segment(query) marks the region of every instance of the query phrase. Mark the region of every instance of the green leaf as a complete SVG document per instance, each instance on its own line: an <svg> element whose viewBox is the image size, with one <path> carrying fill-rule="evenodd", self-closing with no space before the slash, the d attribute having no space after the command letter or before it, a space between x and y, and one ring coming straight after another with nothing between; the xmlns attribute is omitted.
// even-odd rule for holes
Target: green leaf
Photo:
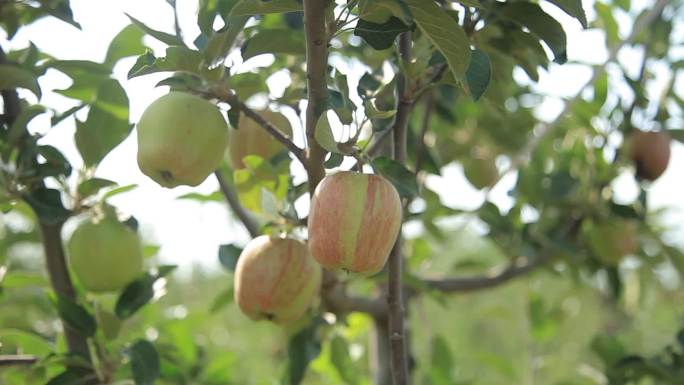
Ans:
<svg viewBox="0 0 684 385"><path fill-rule="evenodd" d="M104 194L103 199L104 200L105 200L113 196L127 192L137 188L137 184L130 184L128 185L122 186L111 190Z"/></svg>
<svg viewBox="0 0 684 385"><path fill-rule="evenodd" d="M128 103L128 97L118 81L111 79L99 86L96 99L91 107L85 122L77 121L77 129L75 135L76 145L86 165L93 166L99 163L108 153L128 136L132 128L128 121L129 116Z"/></svg>
<svg viewBox="0 0 684 385"><path fill-rule="evenodd" d="M242 249L232 244L225 244L219 246L218 258L221 264L226 270L230 272L234 272L240 255L242 253Z"/></svg>
<svg viewBox="0 0 684 385"><path fill-rule="evenodd" d="M84 385L91 384L93 380L94 373L91 371L84 368L70 368L65 371L60 373L49 380L45 385Z"/></svg>
<svg viewBox="0 0 684 385"><path fill-rule="evenodd" d="M245 61L257 55L270 53L273 54L305 55L305 40L303 32L286 29L265 29L260 31L245 42L241 49L242 56Z"/></svg>
<svg viewBox="0 0 684 385"><path fill-rule="evenodd" d="M136 385L153 385L160 374L160 361L158 353L153 344L146 340L139 339L130 347L128 353L130 358L133 376Z"/></svg>
<svg viewBox="0 0 684 385"><path fill-rule="evenodd" d="M60 113L56 113L52 116L51 121L51 126L55 126L65 119L74 114L78 111L82 109L88 105L86 104L80 104L78 105L73 107L67 110Z"/></svg>
<svg viewBox="0 0 684 385"><path fill-rule="evenodd" d="M289 340L287 349L288 355L288 364L285 384L290 385L299 385L304 378L309 363L317 357L321 351L321 344L317 333L318 323L314 322L302 330L295 335Z"/></svg>
<svg viewBox="0 0 684 385"><path fill-rule="evenodd" d="M97 326L95 318L82 307L69 298L58 293L57 294L57 299L56 304L59 315L62 320L71 327L86 336L91 337L95 334Z"/></svg>
<svg viewBox="0 0 684 385"><path fill-rule="evenodd" d="M472 50L470 62L466 74L466 81L469 94L477 101L483 95L489 84L491 77L491 64L487 55L483 52L479 50Z"/></svg>
<svg viewBox="0 0 684 385"><path fill-rule="evenodd" d="M396 109L384 111L379 110L376 106L374 100L370 100L366 99L363 104L365 109L366 116L372 119L387 119L392 117L396 114L397 110Z"/></svg>
<svg viewBox="0 0 684 385"><path fill-rule="evenodd" d="M123 28L111 41L106 54L105 63L113 67L114 64L119 60L126 57L142 55L145 52L146 48L143 42L144 33L141 28L133 24L131 24Z"/></svg>
<svg viewBox="0 0 684 385"><path fill-rule="evenodd" d="M9 273L3 277L0 281L0 287L5 288L9 288L20 289L30 287L48 287L49 283L47 279L43 275L30 273L21 271L17 272L12 272L11 269Z"/></svg>
<svg viewBox="0 0 684 385"><path fill-rule="evenodd" d="M152 29L140 21L130 15L126 14L132 22L135 25L141 29L147 34L164 43L171 46L181 46L185 44L178 38L174 35Z"/></svg>
<svg viewBox="0 0 684 385"><path fill-rule="evenodd" d="M125 319L131 316L154 297L154 290L153 285L157 278L146 272L143 277L139 278L127 285L121 293L115 305L115 314L121 319Z"/></svg>
<svg viewBox="0 0 684 385"><path fill-rule="evenodd" d="M470 43L465 33L459 24L432 0L405 0L411 10L415 21L421 29L443 55L446 59L450 69L453 73L456 79L462 79L468 67L470 52Z"/></svg>
<svg viewBox="0 0 684 385"><path fill-rule="evenodd" d="M372 165L374 169L388 179L395 187L401 197L408 198L418 195L418 185L414 173L409 170L404 166L395 160L385 157L379 157L373 160Z"/></svg>
<svg viewBox="0 0 684 385"><path fill-rule="evenodd" d="M57 176L61 175L68 176L71 174L72 169L71 165L63 154L55 147L47 145L42 145L37 147L37 152L45 159L45 163L40 163L39 165L40 175L45 176Z"/></svg>
<svg viewBox="0 0 684 385"><path fill-rule="evenodd" d="M555 19L544 12L539 5L525 2L516 2L514 3L506 3L500 7L500 15L512 20L521 26L526 28L534 35L545 42L554 54L554 61L561 64L567 61L566 35L561 25Z"/></svg>
<svg viewBox="0 0 684 385"><path fill-rule="evenodd" d="M228 27L212 35L203 51L203 55L206 62L209 66L213 66L222 62L226 58L234 44L236 38L243 29L249 17L247 16L238 16L228 19Z"/></svg>
<svg viewBox="0 0 684 385"><path fill-rule="evenodd" d="M619 29L618 23L613 14L611 6L598 1L593 4L598 17L594 22L598 28L602 29L606 35L607 44L610 46L614 46L620 42Z"/></svg>
<svg viewBox="0 0 684 385"><path fill-rule="evenodd" d="M272 0L268 1L264 0L242 0L232 8L230 16L232 17L241 16L250 16L262 14L281 13L299 11L303 10L301 2L294 0Z"/></svg>
<svg viewBox="0 0 684 385"><path fill-rule="evenodd" d="M85 198L93 195L100 191L103 188L112 186L116 185L116 182L110 180L99 178L93 177L82 182L78 185L77 190L81 198Z"/></svg>
<svg viewBox="0 0 684 385"><path fill-rule="evenodd" d="M316 125L315 134L315 138L318 143L326 150L333 153L340 153L340 151L333 135L333 133L328 120L327 113L322 113Z"/></svg>
<svg viewBox="0 0 684 385"><path fill-rule="evenodd" d="M403 23L401 19L391 16L388 20L382 23L377 23L365 20L363 18L359 19L354 29L354 35L359 36L372 47L377 50L382 50L390 48L399 34L410 30L410 27Z"/></svg>
<svg viewBox="0 0 684 385"><path fill-rule="evenodd" d="M128 79L135 77L158 72L181 71L201 75L201 71L202 55L197 51L181 46L171 46L166 48L166 56L161 58L157 58L149 51L139 57L134 65L128 72Z"/></svg>
<svg viewBox="0 0 684 385"><path fill-rule="evenodd" d="M234 298L234 291L232 287L224 290L219 293L214 299L211 304L209 312L212 314L214 314L232 302Z"/></svg>
<svg viewBox="0 0 684 385"><path fill-rule="evenodd" d="M61 192L55 189L39 188L24 197L26 201L33 209L41 222L47 224L55 224L63 222L70 217L71 212L65 208L61 200Z"/></svg>
<svg viewBox="0 0 684 385"><path fill-rule="evenodd" d="M349 347L346 340L341 335L335 335L330 342L331 354L331 361L337 370L339 375L347 384L352 385L358 384L360 382L359 373L352 360L349 353Z"/></svg>
<svg viewBox="0 0 684 385"><path fill-rule="evenodd" d="M432 340L431 365L429 372L430 384L439 385L450 385L454 383L453 372L452 372L454 365L451 351L447 342L442 336L436 335Z"/></svg>
<svg viewBox="0 0 684 385"><path fill-rule="evenodd" d="M24 88L29 90L40 99L41 95L41 90L37 80L37 76L32 72L24 68L18 66L6 64L0 64L0 90L9 90L19 88Z"/></svg>
<svg viewBox="0 0 684 385"><path fill-rule="evenodd" d="M176 198L180 200L192 200L203 203L210 202L223 202L224 198L223 194L219 191L216 191L210 194L204 194L193 192L182 195Z"/></svg>
<svg viewBox="0 0 684 385"><path fill-rule="evenodd" d="M6 138L6 143L12 146L16 145L17 141L21 139L27 132L27 127L31 120L45 112L44 106L36 105L32 105L21 110L19 114L11 124L9 133Z"/></svg>
<svg viewBox="0 0 684 385"><path fill-rule="evenodd" d="M577 19L581 24L583 28L587 29L587 21L585 12L582 6L582 0L545 0L557 6L569 15Z"/></svg>

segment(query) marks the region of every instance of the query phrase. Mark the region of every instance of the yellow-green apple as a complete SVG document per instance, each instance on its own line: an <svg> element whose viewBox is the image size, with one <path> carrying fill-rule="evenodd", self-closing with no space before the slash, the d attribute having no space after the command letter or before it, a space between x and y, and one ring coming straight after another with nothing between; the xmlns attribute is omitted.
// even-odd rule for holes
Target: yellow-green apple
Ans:
<svg viewBox="0 0 684 385"><path fill-rule="evenodd" d="M142 273L143 258L141 242L137 232L112 217L106 217L98 221L87 220L79 224L71 236L67 244L70 267L84 288L92 292L107 292L120 290Z"/></svg>
<svg viewBox="0 0 684 385"><path fill-rule="evenodd" d="M661 176L665 171L668 165L670 157L670 136L667 132L661 131L656 132L652 131L648 132L637 130L628 137L627 144L628 153L635 164L638 178L653 181Z"/></svg>
<svg viewBox="0 0 684 385"><path fill-rule="evenodd" d="M402 221L402 207L399 195L393 185L382 176L345 171L324 177L315 190L308 219L309 250L314 258L324 267L332 269L343 269L353 272L371 274L379 272L385 264L400 230Z"/></svg>
<svg viewBox="0 0 684 385"><path fill-rule="evenodd" d="M320 289L322 274L321 268L311 257L306 246L303 242L293 239L262 235L249 242L240 255L236 266L234 280L234 298L240 309L250 318L254 320L267 319L279 324L286 324L296 321L306 312Z"/></svg>
<svg viewBox="0 0 684 385"><path fill-rule="evenodd" d="M593 253L599 261L608 266L617 266L625 256L636 253L639 249L638 238L638 223L633 220L613 220L596 223L587 228L589 245Z"/></svg>
<svg viewBox="0 0 684 385"><path fill-rule="evenodd" d="M206 100L192 94L180 92L170 92L153 102L143 113L137 126L138 149L137 160L142 172L164 187L171 188L180 185L197 186L218 167L224 156L228 139L228 126L217 106Z"/></svg>
<svg viewBox="0 0 684 385"><path fill-rule="evenodd" d="M496 182L499 177L499 173L496 164L495 159L476 157L468 159L464 163L464 173L469 182L478 189L482 189L486 187L489 187Z"/></svg>
<svg viewBox="0 0 684 385"><path fill-rule="evenodd" d="M268 161L286 148L270 134L249 117L241 113L238 129L230 130L229 141L229 148L228 152L231 164L234 169L241 169L245 167L243 163L243 157L250 155L256 155ZM264 110L259 112L261 116L287 136L292 138L292 128L287 118L280 113L268 110Z"/></svg>

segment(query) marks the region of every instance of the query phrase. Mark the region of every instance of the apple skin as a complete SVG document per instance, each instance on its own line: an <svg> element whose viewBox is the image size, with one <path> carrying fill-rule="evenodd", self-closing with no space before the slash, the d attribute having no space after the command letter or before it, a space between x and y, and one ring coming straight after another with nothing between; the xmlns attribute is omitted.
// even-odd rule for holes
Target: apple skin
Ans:
<svg viewBox="0 0 684 385"><path fill-rule="evenodd" d="M153 102L143 113L137 126L138 149L137 160L141 171L163 187L171 188L181 185L198 186L218 167L224 156L228 140L228 126L219 109L213 104L197 96L181 92L170 92Z"/></svg>
<svg viewBox="0 0 684 385"><path fill-rule="evenodd" d="M638 223L633 220L615 220L602 222L595 224L588 229L588 239L590 248L599 261L607 266L617 266L625 256L636 253L639 249L638 238Z"/></svg>
<svg viewBox="0 0 684 385"><path fill-rule="evenodd" d="M464 174L470 183L479 190L493 185L499 179L499 173L494 159L488 158L472 158L465 161L463 165L464 169Z"/></svg>
<svg viewBox="0 0 684 385"><path fill-rule="evenodd" d="M660 177L666 170L669 162L671 150L670 147L670 135L666 132L661 131L657 132L650 131L648 132L638 130L631 134L627 141L628 151L629 155L635 164L638 178L653 181Z"/></svg>
<svg viewBox="0 0 684 385"><path fill-rule="evenodd" d="M322 269L311 257L305 244L299 240L262 235L253 239L243 250L238 260L234 276L234 298L242 312L254 320L266 319L278 324L289 324L303 316L320 290L322 275Z"/></svg>
<svg viewBox="0 0 684 385"><path fill-rule="evenodd" d="M107 217L97 223L90 220L82 222L72 234L67 244L70 267L85 289L95 293L118 291L136 278L142 273L143 265L143 259L141 242L137 233L114 218Z"/></svg>
<svg viewBox="0 0 684 385"><path fill-rule="evenodd" d="M382 176L345 171L324 177L315 190L308 221L309 249L313 257L323 266L330 269L344 269L348 271L370 275L379 272L384 266L401 228L402 220L402 207L399 195L393 185Z"/></svg>
<svg viewBox="0 0 684 385"><path fill-rule="evenodd" d="M280 152L285 150L285 146L250 118L241 113L238 129L230 130L229 139L229 148L228 153L231 166L235 169L245 169L243 158L249 155L256 155L268 161ZM280 113L268 110L259 112L262 117L289 137L291 138L293 134L293 130L287 118Z"/></svg>

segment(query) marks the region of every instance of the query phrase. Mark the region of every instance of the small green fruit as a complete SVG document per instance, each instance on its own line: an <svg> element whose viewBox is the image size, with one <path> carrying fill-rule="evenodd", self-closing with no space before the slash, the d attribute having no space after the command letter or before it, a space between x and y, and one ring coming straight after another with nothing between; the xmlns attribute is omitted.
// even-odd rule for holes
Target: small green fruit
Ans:
<svg viewBox="0 0 684 385"><path fill-rule="evenodd" d="M639 249L638 238L638 222L631 220L615 220L609 222L607 221L595 224L587 229L588 235L589 246L596 257L606 266L617 266L625 256L636 253Z"/></svg>
<svg viewBox="0 0 684 385"><path fill-rule="evenodd" d="M244 169L243 158L249 155L256 155L268 161L280 152L286 149L283 144L276 139L269 133L248 117L243 115L240 117L238 129L230 130L229 139L229 148L228 152L231 164L234 169ZM259 112L261 116L287 136L292 138L292 128L287 118L280 113L268 110L264 110Z"/></svg>
<svg viewBox="0 0 684 385"><path fill-rule="evenodd" d="M70 266L83 287L92 292L107 292L120 290L141 274L143 265L143 258L140 238L137 233L114 218L108 217L98 222L86 221L80 224L69 239L67 246Z"/></svg>
<svg viewBox="0 0 684 385"><path fill-rule="evenodd" d="M471 158L464 162L464 173L469 182L478 189L481 189L492 186L499 178L499 173L494 159L488 158Z"/></svg>
<svg viewBox="0 0 684 385"><path fill-rule="evenodd" d="M219 109L213 104L199 97L184 92L171 92L154 101L144 112L137 126L138 148L137 161L142 172L164 187L171 188L180 185L196 186L203 182L219 165L224 156L228 139L227 125Z"/></svg>

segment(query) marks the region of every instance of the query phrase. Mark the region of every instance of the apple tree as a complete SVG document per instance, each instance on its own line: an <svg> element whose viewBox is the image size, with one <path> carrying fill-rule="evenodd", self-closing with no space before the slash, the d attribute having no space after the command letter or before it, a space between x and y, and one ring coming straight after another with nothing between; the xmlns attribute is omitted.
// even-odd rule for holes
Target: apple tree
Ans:
<svg viewBox="0 0 684 385"><path fill-rule="evenodd" d="M198 0L195 37L180 27L176 0L167 0L175 15L174 31L160 31L135 18L111 40L103 62L56 58L32 45L16 48L11 41L19 29L43 17L55 17L79 29L68 0L0 1L0 27L6 36L0 51L0 85L3 109L0 118L0 205L6 218L0 242L0 384L243 384L249 376L230 377L228 351L197 348L190 335L210 322L199 316L190 324L164 322L159 298L174 289L173 267L150 258L158 249L142 241L136 218L117 209L109 200L134 188L100 177L98 164L129 135L136 135L139 170L164 189L216 180L217 193L183 197L203 202L221 200L252 239L248 244L222 244L217 255L225 270L220 288L191 283L206 290L196 300L213 297L212 312L235 305L250 322L276 324L287 337L278 356L281 383L402 384L500 383L483 374L457 370L447 335L425 333L425 299L444 305L429 315L439 318L461 317L471 309L451 309L448 302L458 294L484 291L536 276L595 290L600 298L618 308L634 296L634 279L649 287L667 286L669 272L682 280L684 256L648 202L650 187L669 167L673 142L684 140L681 40L682 1L653 0L645 7L627 0L595 1L589 18L581 0L507 1L475 0ZM598 334L586 346L600 359L599 381L547 377L558 384L681 383L684 373L684 330L672 330L672 343L655 351L636 353L612 333ZM557 100L558 112L546 113L550 99L537 85L549 70L570 65L582 67L587 75L576 80L574 95ZM564 24L603 32L606 53L601 64L573 60ZM130 119L126 81L152 74L166 75L158 85L169 92L148 106L138 121ZM527 301L534 343L551 343L563 307L551 308L538 296ZM83 164L74 169L61 149L44 143L42 137L56 125L71 122L76 128L73 139ZM66 89L50 90L73 100L75 107L61 111L43 103L41 78L49 71L58 71L73 81ZM473 225L498 257L455 261L449 254L469 246L456 234ZM362 360L356 359L353 327L361 315L372 332ZM39 270L15 253L13 247L23 243L43 246ZM468 182L438 188L434 182L457 168ZM633 199L621 199L618 180L630 179L637 191ZM124 80L114 76L114 65L131 56L135 58ZM467 190L480 196L475 208L454 205ZM489 362L516 383L515 370L490 358ZM78 224L67 240L62 231L68 220ZM165 46L164 53L148 48L150 38ZM506 188L507 205L493 197ZM4 311L9 308L26 309L25 317ZM625 52L638 52L637 59L624 59ZM33 123L47 116L48 128Z"/></svg>

